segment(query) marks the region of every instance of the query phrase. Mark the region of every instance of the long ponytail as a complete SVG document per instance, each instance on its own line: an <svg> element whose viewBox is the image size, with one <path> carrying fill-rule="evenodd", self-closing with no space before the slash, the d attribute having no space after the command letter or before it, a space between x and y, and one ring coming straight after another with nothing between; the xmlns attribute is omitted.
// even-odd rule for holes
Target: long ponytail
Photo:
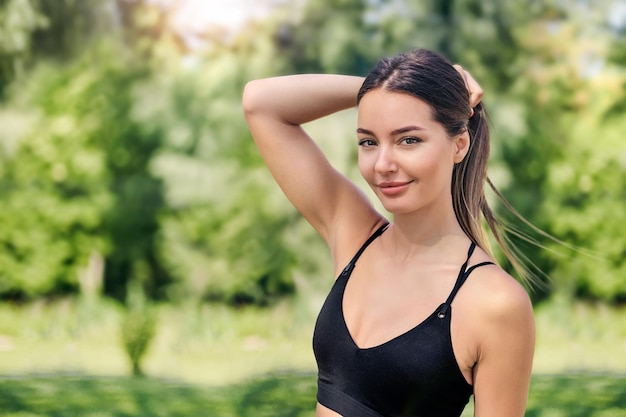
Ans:
<svg viewBox="0 0 626 417"><path fill-rule="evenodd" d="M487 175L487 167L490 150L490 139L488 114L481 102L474 110L474 114L469 119L467 128L470 136L470 149L464 160L454 167L451 188L454 209L456 217L467 236L487 253L493 256L493 252L484 225L486 224L502 253L507 259L518 274L521 281L532 287L542 287L542 282L538 279L529 266L534 264L520 252L512 240L512 236L539 245L539 243L528 235L510 226L501 220L493 211L487 201L485 193L485 184L487 184L503 206L516 218L535 232L548 237L554 239L538 229L520 214L505 198L495 186Z"/></svg>

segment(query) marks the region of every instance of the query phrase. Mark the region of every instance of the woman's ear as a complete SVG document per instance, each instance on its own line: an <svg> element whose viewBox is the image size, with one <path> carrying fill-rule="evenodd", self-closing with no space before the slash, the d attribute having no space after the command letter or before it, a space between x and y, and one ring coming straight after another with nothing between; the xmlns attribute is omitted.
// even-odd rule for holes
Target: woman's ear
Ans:
<svg viewBox="0 0 626 417"><path fill-rule="evenodd" d="M455 148L454 161L456 163L461 163L469 151L470 141L469 132L466 130L465 132L457 136L454 141Z"/></svg>

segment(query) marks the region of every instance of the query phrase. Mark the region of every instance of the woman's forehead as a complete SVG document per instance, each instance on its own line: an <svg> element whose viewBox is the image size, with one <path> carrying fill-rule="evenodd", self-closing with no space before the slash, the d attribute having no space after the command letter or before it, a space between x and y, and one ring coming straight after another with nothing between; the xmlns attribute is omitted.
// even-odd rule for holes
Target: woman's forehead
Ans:
<svg viewBox="0 0 626 417"><path fill-rule="evenodd" d="M359 105L358 112L358 128L370 130L385 128L392 130L397 129L403 126L417 126L425 129L432 128L434 123L432 116L432 107L424 101L407 93L397 92L392 92L380 89L376 89L364 95Z"/></svg>

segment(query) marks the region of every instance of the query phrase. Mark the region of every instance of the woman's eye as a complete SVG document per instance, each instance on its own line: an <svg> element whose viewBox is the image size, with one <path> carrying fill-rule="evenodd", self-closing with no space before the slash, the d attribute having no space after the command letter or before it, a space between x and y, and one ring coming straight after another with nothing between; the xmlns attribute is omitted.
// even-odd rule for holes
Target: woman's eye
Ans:
<svg viewBox="0 0 626 417"><path fill-rule="evenodd" d="M401 142L409 145L419 143L421 142L421 139L414 137L404 137L406 138L402 138Z"/></svg>
<svg viewBox="0 0 626 417"><path fill-rule="evenodd" d="M376 144L373 140L369 139L361 139L363 140L359 140L358 145L364 147L366 147L375 146Z"/></svg>

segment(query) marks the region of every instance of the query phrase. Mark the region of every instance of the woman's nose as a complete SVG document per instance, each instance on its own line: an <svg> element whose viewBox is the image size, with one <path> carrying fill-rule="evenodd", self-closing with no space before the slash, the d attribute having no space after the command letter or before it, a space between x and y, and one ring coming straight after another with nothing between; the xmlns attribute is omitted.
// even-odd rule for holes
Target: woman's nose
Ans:
<svg viewBox="0 0 626 417"><path fill-rule="evenodd" d="M375 164L375 171L379 173L386 173L393 172L397 170L397 166L395 160L392 149L383 147L380 147Z"/></svg>

